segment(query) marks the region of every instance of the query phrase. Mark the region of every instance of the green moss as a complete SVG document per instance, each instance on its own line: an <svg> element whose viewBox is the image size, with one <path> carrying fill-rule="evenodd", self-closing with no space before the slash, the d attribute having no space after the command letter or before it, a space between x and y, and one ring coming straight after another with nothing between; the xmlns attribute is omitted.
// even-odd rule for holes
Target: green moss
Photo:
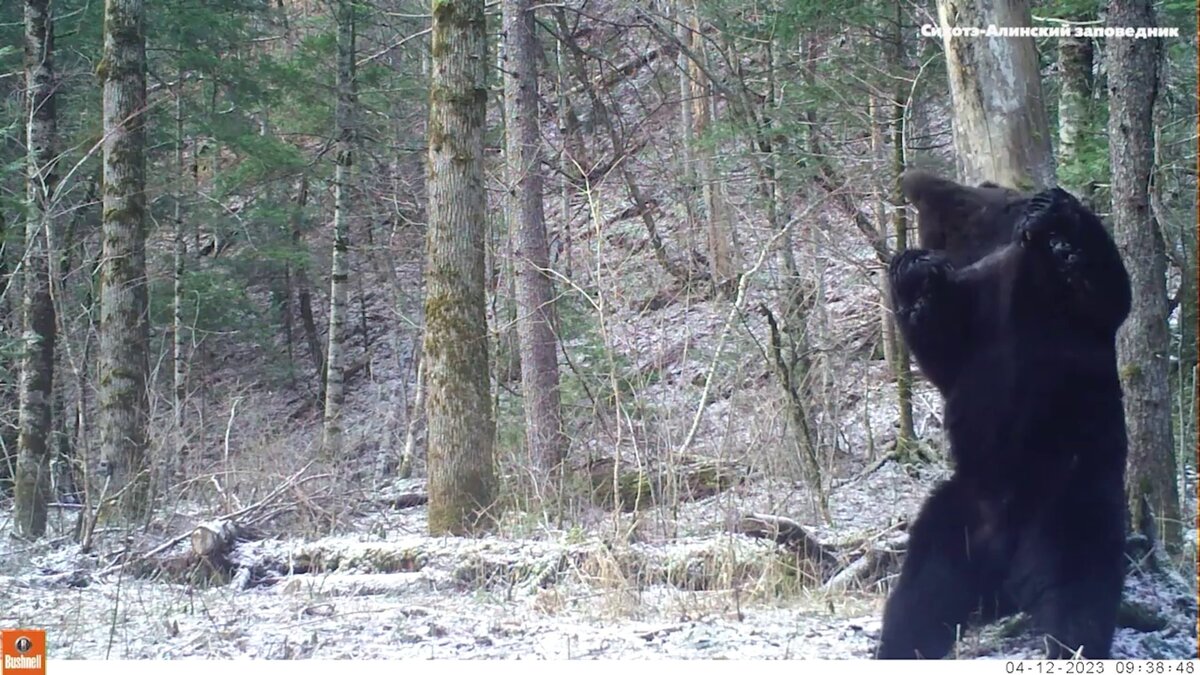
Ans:
<svg viewBox="0 0 1200 675"><path fill-rule="evenodd" d="M444 284L445 277L461 278L444 268L431 275L426 306L425 354L430 365L427 385L429 413L429 451L431 470L429 483L430 497L428 521L432 533L469 534L488 526L484 516L494 500L495 485L494 468L491 463L494 428L489 387L486 320L482 312L483 298L479 293L466 290L465 284ZM465 425L465 429L448 429L453 425ZM438 445L443 439L455 446Z"/></svg>
<svg viewBox="0 0 1200 675"><path fill-rule="evenodd" d="M1143 372L1142 368L1140 365L1133 363L1127 363L1120 369L1120 379L1122 382L1127 384L1141 379Z"/></svg>

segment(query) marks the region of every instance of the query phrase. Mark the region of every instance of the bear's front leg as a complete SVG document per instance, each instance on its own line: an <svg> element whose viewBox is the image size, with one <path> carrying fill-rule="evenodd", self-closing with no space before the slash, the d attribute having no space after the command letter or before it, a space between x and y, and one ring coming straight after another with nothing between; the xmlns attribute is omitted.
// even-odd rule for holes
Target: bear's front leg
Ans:
<svg viewBox="0 0 1200 675"><path fill-rule="evenodd" d="M1074 196L1060 188L1052 188L1036 195L1029 201L1022 219L1014 230L1014 241L1027 251L1033 266L1033 274L1026 275L1025 282L1039 286L1031 291L1040 294L1059 292L1064 299L1065 309L1074 315L1105 330L1115 332L1130 310L1131 294L1128 275L1114 243L1098 218L1084 207Z"/></svg>
<svg viewBox="0 0 1200 675"><path fill-rule="evenodd" d="M889 266L889 278L893 311L900 331L926 377L943 392L948 391L960 367L967 340L967 321L970 315L964 299L952 277L953 267L947 258L941 254L925 250L908 250L895 255Z"/></svg>

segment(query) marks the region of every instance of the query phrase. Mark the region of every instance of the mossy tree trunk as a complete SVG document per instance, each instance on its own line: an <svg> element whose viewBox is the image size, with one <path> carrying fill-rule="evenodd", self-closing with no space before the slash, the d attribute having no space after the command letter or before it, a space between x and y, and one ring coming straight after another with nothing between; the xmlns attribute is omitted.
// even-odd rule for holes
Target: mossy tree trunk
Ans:
<svg viewBox="0 0 1200 675"><path fill-rule="evenodd" d="M536 24L531 0L506 0L503 6L506 64L504 79L506 115L507 119L506 148L510 206L509 213L515 220L510 229L516 233L515 260L518 335L527 449L531 456L532 466L539 478L554 480L564 459L567 445L562 426L559 384L554 289L549 273L550 259L543 199L544 178L542 168L538 95L538 64L541 60L540 45L534 32Z"/></svg>
<svg viewBox="0 0 1200 675"><path fill-rule="evenodd" d="M352 0L339 0L337 6L337 100L335 116L335 130L337 153L334 184L335 195L334 214L334 246L331 265L331 288L326 366L323 449L328 456L336 456L341 449L343 437L341 414L344 401L346 317L349 280L349 237L348 212L350 204L349 194L353 159L355 90L355 31L354 6Z"/></svg>
<svg viewBox="0 0 1200 675"><path fill-rule="evenodd" d="M1032 37L977 36L951 36L953 27L1018 27L1031 25L1030 9L1026 0L936 0L943 39L954 110L953 134L960 179L972 184L989 180L1020 189L1042 190L1055 182L1055 166L1040 80L1037 49Z"/></svg>
<svg viewBox="0 0 1200 675"><path fill-rule="evenodd" d="M98 70L103 84L103 158L102 229L103 249L100 273L100 340L98 358L98 432L105 473L111 478L110 494L121 493L120 512L131 519L143 517L149 510L148 427L148 295L145 256L145 154L146 70L144 24L145 0L105 0L103 56Z"/></svg>
<svg viewBox="0 0 1200 675"><path fill-rule="evenodd" d="M1179 546L1181 531L1179 499L1175 486L1177 473L1173 451L1169 378L1169 343L1165 248L1161 230L1151 211L1148 190L1153 164L1153 108L1158 86L1159 39L1109 38L1106 42L1110 112L1108 126L1110 160L1112 169L1112 207L1114 236L1130 274L1133 296L1132 309L1117 338L1118 359L1123 389L1129 448L1127 485L1133 524L1142 528L1149 520L1148 506L1162 523L1162 538L1168 547ZM1114 0L1109 6L1107 24L1116 27L1147 27L1156 25L1150 0Z"/></svg>
<svg viewBox="0 0 1200 675"><path fill-rule="evenodd" d="M484 244L486 231L483 174L483 141L487 96L486 24L483 0L433 0L431 48L432 68L428 133L428 210L424 352L427 393L428 526L431 534L466 534L482 526L495 500L496 484L493 450L495 425L489 392L490 372L487 337Z"/></svg>
<svg viewBox="0 0 1200 675"><path fill-rule="evenodd" d="M19 430L16 468L14 528L18 536L34 538L44 535L50 489L51 409L56 333L56 320L50 285L50 248L49 229L56 225L51 195L57 182L55 163L57 141L55 88L53 64L53 29L48 0L26 0L24 7L27 121L27 200L22 308L24 329L19 384Z"/></svg>

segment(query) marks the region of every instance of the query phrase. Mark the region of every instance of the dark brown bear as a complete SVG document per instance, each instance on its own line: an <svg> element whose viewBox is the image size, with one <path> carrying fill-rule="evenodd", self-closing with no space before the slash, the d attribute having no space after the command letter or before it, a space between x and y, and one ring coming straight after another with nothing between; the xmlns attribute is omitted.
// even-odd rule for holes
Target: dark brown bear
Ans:
<svg viewBox="0 0 1200 675"><path fill-rule="evenodd" d="M971 617L988 620L1020 610L1030 613L1051 657L1109 658L1124 576L1124 483L1126 436L1114 336L1130 310L1130 280L1115 245L1097 217L1067 192L1057 188L1029 196L988 183L972 188L916 170L902 177L902 192L918 208L921 249L902 252L890 262L889 279L897 323L922 372L943 393L954 475L934 490L910 528L910 542L901 575L887 603L878 653L879 658L942 658Z"/></svg>

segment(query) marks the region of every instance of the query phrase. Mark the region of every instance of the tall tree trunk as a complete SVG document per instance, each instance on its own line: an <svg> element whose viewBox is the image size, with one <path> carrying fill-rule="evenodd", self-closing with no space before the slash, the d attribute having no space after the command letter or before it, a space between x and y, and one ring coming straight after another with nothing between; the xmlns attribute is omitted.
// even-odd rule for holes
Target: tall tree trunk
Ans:
<svg viewBox="0 0 1200 675"><path fill-rule="evenodd" d="M3 211L0 211L0 321L7 320L6 302L10 279L10 274L7 262L7 237L12 235L8 233L8 224Z"/></svg>
<svg viewBox="0 0 1200 675"><path fill-rule="evenodd" d="M25 240L23 299L23 345L19 385L19 431L16 470L14 528L18 536L36 538L44 535L50 489L51 409L56 332L56 316L51 294L49 269L50 243L47 231L56 225L50 198L56 182L55 165L57 138L53 62L53 29L48 0L26 0L24 8L25 30L25 62L27 114L27 214Z"/></svg>
<svg viewBox="0 0 1200 675"><path fill-rule="evenodd" d="M490 310L497 323L495 342L493 347L495 376L493 400L497 401L501 387L521 380L521 355L520 340L517 328L518 308L515 262L518 215L515 211L518 207L516 200L507 198L502 201L499 220L502 225L489 228L487 235L489 239L486 245L487 287L490 291L488 299L491 304ZM511 131L509 107L505 104L505 93L503 83L497 101L499 108L500 137L508 140ZM497 46L495 68L504 78L506 43L503 32Z"/></svg>
<svg viewBox="0 0 1200 675"><path fill-rule="evenodd" d="M1086 127L1092 91L1093 46L1090 37L1062 37L1058 43L1058 67L1060 80L1058 108L1058 165L1064 177L1078 175L1081 167L1077 167L1079 148ZM1066 185L1082 195L1085 185Z"/></svg>
<svg viewBox="0 0 1200 675"><path fill-rule="evenodd" d="M120 511L129 518L141 518L149 511L148 432L148 300L145 255L145 137L144 128L146 96L145 73L144 0L106 0L103 55L98 71L103 82L103 165L102 226L103 246L100 299L100 341L98 359L98 432L105 470L112 480L111 493L121 493Z"/></svg>
<svg viewBox="0 0 1200 675"><path fill-rule="evenodd" d="M955 27L977 28L991 25L1001 27L1026 27L1032 24L1027 0L937 0L937 4L954 107L953 132L960 179L973 184L988 180L1016 188L1040 190L1055 184L1055 167L1041 87L1036 47L1032 37L968 36L953 37L950 30Z"/></svg>
<svg viewBox="0 0 1200 675"><path fill-rule="evenodd" d="M875 205L873 224L878 237L886 241L890 223L890 210L893 194L891 171L884 171L882 167L893 167L895 154L888 150L884 141L885 131L891 133L890 115L894 109L886 104L892 98L873 93L868 98L868 118L870 127L871 155L875 169L871 183ZM880 345L884 362L894 371L896 363L896 350L899 343L898 334L895 328L893 310L888 301L887 280L881 276L878 291L880 295ZM901 167L903 166L903 153L900 153ZM886 258L880 257L881 262L885 262Z"/></svg>
<svg viewBox="0 0 1200 675"><path fill-rule="evenodd" d="M1133 295L1132 309L1116 339L1129 441L1128 496L1133 524L1140 527L1149 521L1147 507L1161 520L1163 541L1170 547L1179 546L1181 531L1179 499L1175 488L1176 470L1173 451L1169 381L1169 345L1165 249L1162 234L1150 208L1148 189L1153 163L1153 107L1157 92L1159 39L1109 38L1106 42L1110 112L1108 128L1112 182L1114 237L1129 270ZM1118 27L1148 27L1156 25L1150 0L1113 0L1109 5L1107 25Z"/></svg>
<svg viewBox="0 0 1200 675"><path fill-rule="evenodd" d="M65 503L83 504L84 493L83 466L78 439L71 422L77 422L74 401L68 402L68 395L73 393L76 400L86 378L88 360L73 352L70 336L70 325L59 315L58 320L62 337L56 344L56 348L51 407L51 496ZM61 239L56 228L47 229L48 248L55 254L48 258L52 300L57 310L64 295L64 282L67 270L73 269L78 248L78 262L90 281L95 265L89 267L80 231L81 225L98 203L100 177L98 173L88 180L85 195L71 217L64 222ZM91 318L92 283L88 282L77 316L86 320ZM81 524L85 513L82 509L77 518L77 526Z"/></svg>
<svg viewBox="0 0 1200 675"><path fill-rule="evenodd" d="M483 134L488 96L484 0L434 0L431 43L432 65L427 189L429 218L427 247L424 352L427 380L428 525L431 534L468 533L480 527L495 501L496 487L493 446L495 426L489 391L490 373L486 308L484 245L486 217L483 177Z"/></svg>
<svg viewBox="0 0 1200 675"><path fill-rule="evenodd" d="M292 284L290 264L285 263L279 279L273 284L272 293L272 304L277 309L282 328L285 345L288 368L291 373L290 378L294 382L295 357L294 356L295 346L294 323L292 303Z"/></svg>
<svg viewBox="0 0 1200 675"><path fill-rule="evenodd" d="M913 417L913 374L908 347L897 330L894 319L888 321L886 338L893 346L894 361L893 365L896 382L899 413L899 427L897 439L897 453L904 462L912 462L920 459L916 439ZM891 196L893 233L896 239L895 252L899 253L907 249L907 236L908 222L904 199L898 180ZM903 172L902 145L896 145L894 165L897 177ZM894 122L894 143L903 144L902 134L899 130L899 122ZM890 306L890 293L885 292L883 301ZM897 106L898 114L902 114L902 104Z"/></svg>
<svg viewBox="0 0 1200 675"><path fill-rule="evenodd" d="M349 245L348 213L350 184L353 158L355 89L355 32L354 5L352 0L339 0L337 7L338 36L337 41L338 60L336 122L337 164L335 169L334 246L332 262L325 400L323 449L328 456L336 456L341 450L343 432L341 418L345 394L344 390L345 368L344 358L349 277L348 251Z"/></svg>
<svg viewBox="0 0 1200 675"><path fill-rule="evenodd" d="M681 49L676 57L680 103L681 170L682 193L687 220L685 249L689 252L695 250L696 238L696 227L699 221L695 200L697 189L697 181L695 161L695 123L693 117L693 85L690 70L692 66L685 50ZM673 8L673 19L676 25L676 38L680 45L691 45L691 28L686 19L688 3L681 2Z"/></svg>
<svg viewBox="0 0 1200 675"><path fill-rule="evenodd" d="M544 179L542 169L538 96L538 64L541 59L531 0L505 0L503 7L506 62L504 83L508 125L506 154L511 205L509 211L516 234L515 269L516 274L517 318L527 448L538 477L555 482L568 445L562 427L557 355L556 318L553 283L549 275L550 259L543 200Z"/></svg>
<svg viewBox="0 0 1200 675"><path fill-rule="evenodd" d="M14 363L7 357L0 357L0 492L8 492L15 477L15 465L19 423L19 397L13 389L10 376L19 370L19 365ZM14 286L12 276L7 261L9 246L5 243L15 236L13 226L6 221L3 211L0 209L0 331L11 334L15 329L14 324L20 319L14 315L9 298L9 292Z"/></svg>
<svg viewBox="0 0 1200 675"><path fill-rule="evenodd" d="M185 232L182 206L183 198L184 154L183 117L183 88L184 72L180 67L175 94L175 156L178 186L174 195L173 240L172 355L172 406L175 442L174 455L170 462L173 478L182 474L186 460L186 450L184 436L186 389L186 356L184 302L184 283L186 252Z"/></svg>
<svg viewBox="0 0 1200 675"><path fill-rule="evenodd" d="M54 369L55 374L51 399L51 429L48 453L51 459L51 483L50 498L69 503L79 504L80 486L78 470L79 465L67 421L71 414L66 399L67 389L66 376L70 373L62 347L56 344L56 361Z"/></svg>
<svg viewBox="0 0 1200 675"><path fill-rule="evenodd" d="M567 78L563 52L563 44L561 40L555 39L555 74L557 114L562 150L559 154L558 170L560 175L559 196L559 217L560 227L557 250L553 261L558 263L558 255L563 257L563 273L567 279L573 278L573 242L571 220L571 194L572 186L569 177L575 174L569 138L573 133L570 121L570 104L567 97L566 86ZM574 158L575 162L583 158Z"/></svg>
<svg viewBox="0 0 1200 675"><path fill-rule="evenodd" d="M733 241L732 225L727 204L715 171L712 147L709 142L702 142L694 147L694 159L704 207L706 237L710 268L714 283L719 288L727 288L737 274ZM713 120L713 96L705 70L696 62L689 62L690 97L695 138L703 139ZM691 41L690 47L699 58L704 58L705 51L698 14L692 14L689 36Z"/></svg>
<svg viewBox="0 0 1200 675"><path fill-rule="evenodd" d="M908 223L903 194L899 187L899 178L905 169L905 146L904 123L909 86L908 81L902 76L907 60L904 38L905 33L903 5L897 1L895 8L895 19L892 38L893 64L899 70L892 99L891 130L893 155L892 166L894 181L892 195L892 222L896 253L903 251L907 248ZM908 347L896 329L895 320L890 319L887 326L888 334L885 338L893 343L894 364L900 420L897 441L897 451L904 461L911 461L918 458L913 417L913 375ZM890 303L890 293L884 292L884 303Z"/></svg>
<svg viewBox="0 0 1200 675"><path fill-rule="evenodd" d="M324 366L324 355L313 312L311 286L308 274L308 260L307 255L302 262L296 266L293 275L297 292L299 313L307 347L313 361L314 371L318 386L318 399L323 405L326 395L326 370ZM304 247L302 227L304 210L308 199L308 179L305 174L301 179L297 199L292 218L292 231L293 245L299 254Z"/></svg>

